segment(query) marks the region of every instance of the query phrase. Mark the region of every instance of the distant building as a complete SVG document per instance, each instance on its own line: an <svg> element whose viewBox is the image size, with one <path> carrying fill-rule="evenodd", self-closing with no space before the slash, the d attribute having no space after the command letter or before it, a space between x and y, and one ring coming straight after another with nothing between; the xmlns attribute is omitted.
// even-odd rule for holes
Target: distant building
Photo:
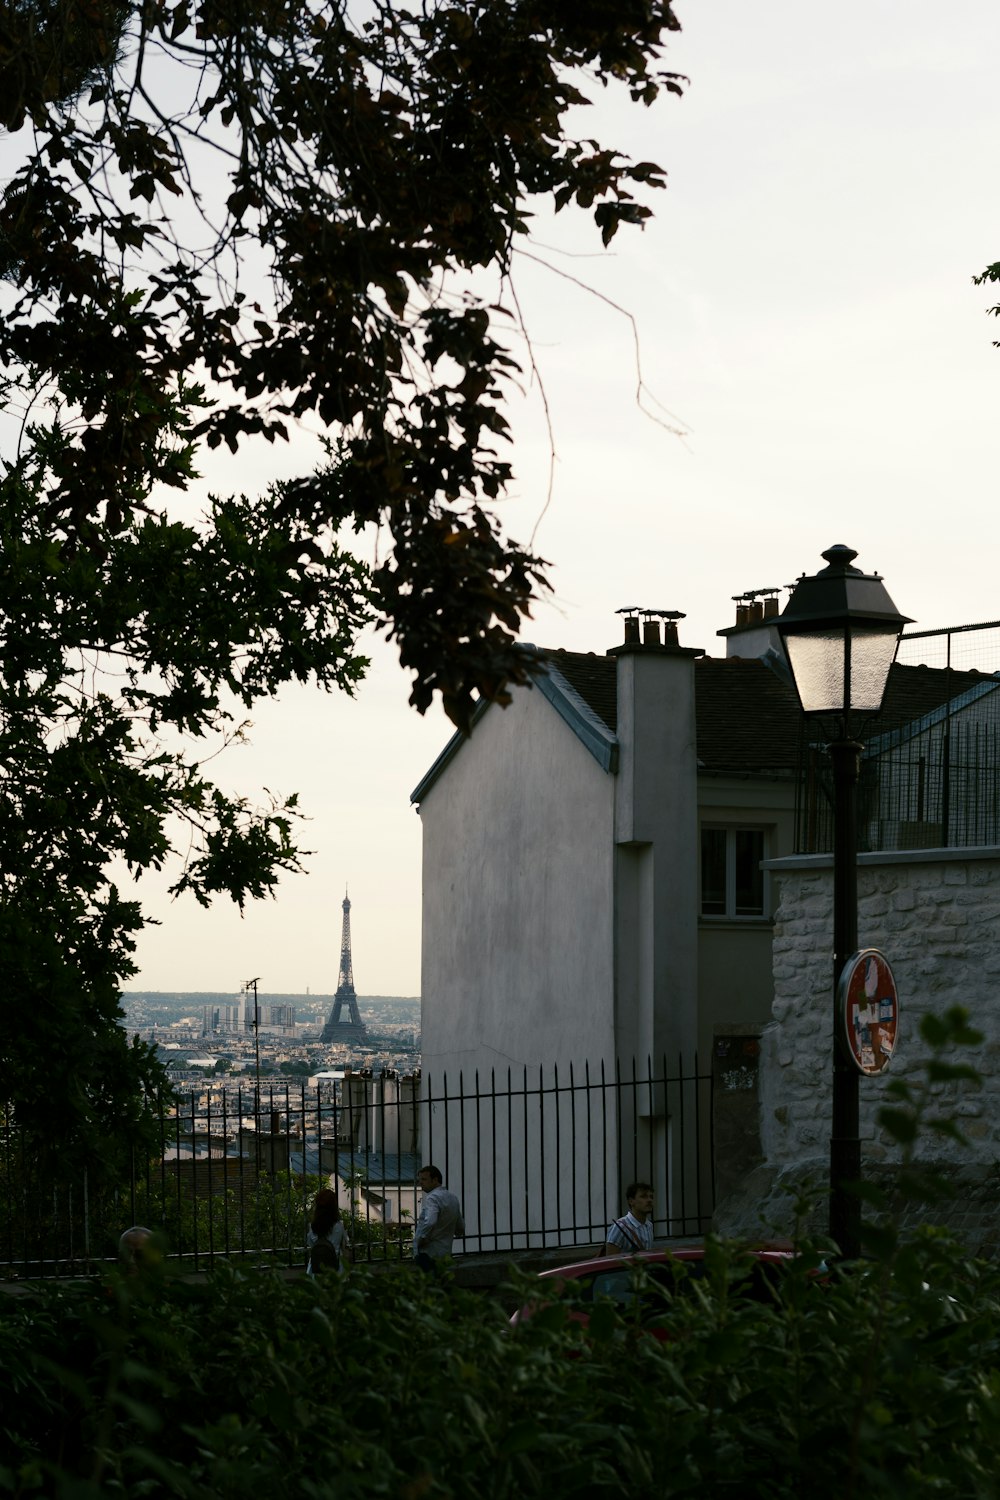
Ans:
<svg viewBox="0 0 1000 1500"><path fill-rule="evenodd" d="M241 1030L241 1007L239 1002L203 1006L203 1036L220 1032L235 1033Z"/></svg>
<svg viewBox="0 0 1000 1500"><path fill-rule="evenodd" d="M271 1004L266 1009L267 1019L266 1023L269 1029L294 1036L296 1028L296 1008L288 1004Z"/></svg>

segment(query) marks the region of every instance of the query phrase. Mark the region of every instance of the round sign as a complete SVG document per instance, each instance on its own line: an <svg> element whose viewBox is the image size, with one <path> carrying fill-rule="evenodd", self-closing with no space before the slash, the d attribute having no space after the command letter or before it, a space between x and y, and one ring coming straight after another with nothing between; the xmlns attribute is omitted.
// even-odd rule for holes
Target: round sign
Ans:
<svg viewBox="0 0 1000 1500"><path fill-rule="evenodd" d="M889 1065L896 1043L899 1017L898 995L890 966L884 955L878 949L866 948L854 954L842 971L838 992L848 1051L861 1072L867 1075L878 1075Z"/></svg>

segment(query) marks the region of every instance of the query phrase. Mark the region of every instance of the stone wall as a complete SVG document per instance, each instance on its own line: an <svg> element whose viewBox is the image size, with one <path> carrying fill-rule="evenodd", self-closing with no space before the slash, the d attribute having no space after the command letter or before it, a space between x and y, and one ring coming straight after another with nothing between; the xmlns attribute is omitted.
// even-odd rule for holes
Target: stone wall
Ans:
<svg viewBox="0 0 1000 1500"><path fill-rule="evenodd" d="M920 1154L958 1156L965 1163L991 1164L997 1158L1000 1129L1000 849L862 855L858 865L859 945L882 948L893 969L900 1001L900 1024L892 1063L881 1078L861 1078L861 1131L866 1161L891 1161L896 1153L875 1121L887 1080L916 1073L926 1055L918 1031L921 1015L960 1004L968 1009L985 1042L968 1058L985 1074L982 1090L961 1089L951 1102L971 1145L962 1149L946 1139L929 1140ZM773 942L774 990L772 1020L762 1035L761 1080L762 1145L767 1162L777 1166L826 1153L829 1137L832 1037L832 866L829 857L797 857L771 863L780 887Z"/></svg>
<svg viewBox="0 0 1000 1500"><path fill-rule="evenodd" d="M900 1003L900 1023L892 1062L882 1077L860 1079L862 1156L867 1179L891 1177L898 1150L876 1121L889 1079L921 1076L926 1051L918 1032L922 1014L962 1004L985 1040L962 1056L983 1074L983 1087L953 1086L941 1101L954 1115L969 1145L927 1133L917 1151L921 1160L950 1162L956 1182L966 1183L959 1199L976 1198L982 1226L958 1224L962 1203L936 1216L981 1244L988 1221L1000 1220L1000 1177L995 1170L1000 1154L1000 848L866 854L859 858L859 947L880 947L893 967ZM773 947L774 995L772 1018L761 1036L760 1081L761 1140L764 1162L744 1185L739 1199L722 1206L718 1226L726 1231L752 1233L763 1228L790 1233L794 1190L805 1176L822 1183L828 1171L831 1106L832 1008L832 859L828 856L796 857L769 863L779 885Z"/></svg>

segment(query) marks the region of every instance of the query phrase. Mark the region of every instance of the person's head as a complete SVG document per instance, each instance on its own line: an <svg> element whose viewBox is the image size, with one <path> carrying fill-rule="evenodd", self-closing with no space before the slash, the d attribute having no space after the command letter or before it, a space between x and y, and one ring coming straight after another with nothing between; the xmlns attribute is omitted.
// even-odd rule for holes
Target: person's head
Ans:
<svg viewBox="0 0 1000 1500"><path fill-rule="evenodd" d="M119 1239L118 1252L121 1268L128 1275L136 1275L143 1263L148 1244L152 1237L152 1231L143 1226L135 1225L123 1232Z"/></svg>
<svg viewBox="0 0 1000 1500"><path fill-rule="evenodd" d="M435 1188L442 1185L443 1179L441 1171L435 1166L430 1164L421 1168L418 1173L418 1183L422 1191L426 1193L431 1191Z"/></svg>
<svg viewBox="0 0 1000 1500"><path fill-rule="evenodd" d="M653 1204L653 1189L650 1183L639 1181L629 1184L626 1190L626 1199L628 1207L635 1217L644 1222L646 1217L652 1212Z"/></svg>
<svg viewBox="0 0 1000 1500"><path fill-rule="evenodd" d="M311 1223L311 1227L314 1233L319 1236L327 1234L340 1219L339 1205L336 1192L325 1187L317 1192L314 1202Z"/></svg>

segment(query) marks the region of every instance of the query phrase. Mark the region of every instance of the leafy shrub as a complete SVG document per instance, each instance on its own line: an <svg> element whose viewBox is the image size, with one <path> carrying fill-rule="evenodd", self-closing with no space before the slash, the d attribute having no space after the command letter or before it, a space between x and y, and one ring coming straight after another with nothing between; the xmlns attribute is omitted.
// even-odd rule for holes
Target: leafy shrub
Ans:
<svg viewBox="0 0 1000 1500"><path fill-rule="evenodd" d="M708 1275L663 1306L672 1341L660 1344L603 1308L584 1334L570 1316L572 1294L559 1297L513 1331L492 1299L435 1284L407 1267L314 1281L222 1266L201 1286L163 1274L62 1287L45 1285L0 1307L0 1376L5 1392L0 1493L87 1500L119 1494L324 1500L328 1497L706 1496L727 1495L774 1500L894 1496L993 1497L1000 1460L1000 1277L995 1267L964 1261L941 1235L931 1232L897 1255L891 1273L883 1262L815 1275L819 1256L803 1256L763 1305L737 1296L740 1248L710 1241ZM537 1282L521 1277L518 1296L537 1295Z"/></svg>
<svg viewBox="0 0 1000 1500"><path fill-rule="evenodd" d="M747 1259L739 1246L709 1239L704 1274L678 1295L664 1287L656 1316L670 1337L661 1343L608 1303L587 1304L587 1331L571 1315L581 1292L546 1284L546 1302L511 1330L498 1302L432 1281L406 1265L313 1280L222 1263L202 1284L191 1284L155 1262L135 1277L37 1288L0 1299L0 1494L72 1500L165 1495L188 1500L319 1500L610 1497L650 1500L736 1496L743 1500L994 1500L1000 1468L1000 1267L968 1258L944 1232L928 1228L906 1243L877 1202L870 1261L828 1264L829 1245L806 1243L763 1301L741 1295ZM886 1106L914 1193L922 1189L912 1150L922 1131L948 1132L948 1090L975 1081L973 1071L947 1061L949 1049L976 1039L957 1009L923 1028L931 1052L925 1086L901 1079ZM538 1280L513 1272L510 1295L520 1303L539 1300Z"/></svg>
<svg viewBox="0 0 1000 1500"><path fill-rule="evenodd" d="M3 1378L17 1371L17 1399L4 1414L6 1463L0 1483L8 1492L80 1497L161 1493L190 1497L266 1495L274 1497L552 1493L557 1474L560 1494L620 1493L632 1449L638 1445L646 1472L652 1474L654 1425L625 1411L626 1389L614 1397L615 1415L601 1412L616 1362L603 1344L584 1350L562 1316L513 1337L497 1304L454 1288L441 1288L409 1267L383 1276L359 1270L347 1278L284 1281L270 1274L222 1267L201 1287L173 1279L115 1280L108 1286L42 1287L37 1295L14 1300L2 1310ZM625 1386L637 1391L642 1363L657 1355L641 1347ZM648 1391L655 1407L659 1382L649 1378ZM652 1493L640 1483L631 1493Z"/></svg>

